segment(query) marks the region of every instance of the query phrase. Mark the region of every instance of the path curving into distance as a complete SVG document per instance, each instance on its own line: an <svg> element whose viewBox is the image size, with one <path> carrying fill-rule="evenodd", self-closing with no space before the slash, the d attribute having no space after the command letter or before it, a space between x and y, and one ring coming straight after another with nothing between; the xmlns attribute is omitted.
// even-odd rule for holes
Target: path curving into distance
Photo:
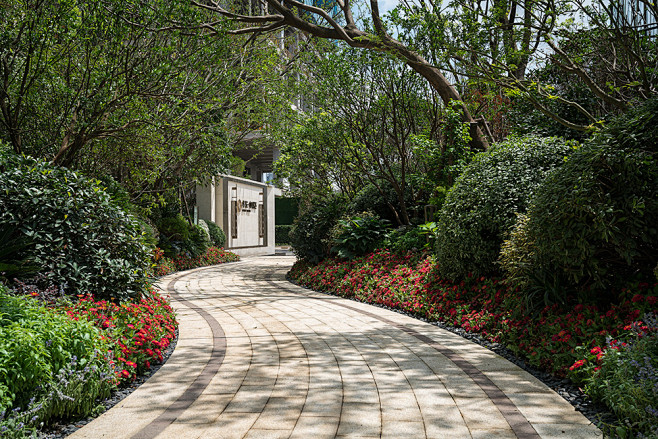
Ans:
<svg viewBox="0 0 658 439"><path fill-rule="evenodd" d="M285 281L285 274L295 260L292 256L249 257L240 262L182 272L162 278L158 286L170 294L180 322L179 339L171 358L155 375L124 400L68 438L185 439L297 438L302 439L343 438L438 439L467 438L554 438L585 439L601 437L601 432L561 397L526 372L491 351L440 328L388 310L307 290Z"/></svg>

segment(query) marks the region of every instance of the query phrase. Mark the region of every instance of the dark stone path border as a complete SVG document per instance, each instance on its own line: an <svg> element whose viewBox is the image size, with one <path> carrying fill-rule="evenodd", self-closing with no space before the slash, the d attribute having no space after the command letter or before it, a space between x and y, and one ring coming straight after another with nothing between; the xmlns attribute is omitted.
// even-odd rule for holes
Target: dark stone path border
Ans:
<svg viewBox="0 0 658 439"><path fill-rule="evenodd" d="M371 317L396 328L408 334L425 343L446 357L470 377L488 396L506 420L515 434L520 439L540 439L539 435L531 424L508 397L482 372L452 349L442 345L424 334L388 319L347 304L320 298L319 300L326 301ZM294 290L274 283L272 279L273 274L266 280L269 284L293 293Z"/></svg>
<svg viewBox="0 0 658 439"><path fill-rule="evenodd" d="M134 435L131 439L153 439L162 432L170 425L199 398L219 369L225 357L227 344L224 332L219 322L206 311L180 296L174 289L174 284L189 273L185 273L173 279L167 284L166 291L176 300L199 314L208 324L212 332L213 346L210 359L202 371L184 393L159 416Z"/></svg>

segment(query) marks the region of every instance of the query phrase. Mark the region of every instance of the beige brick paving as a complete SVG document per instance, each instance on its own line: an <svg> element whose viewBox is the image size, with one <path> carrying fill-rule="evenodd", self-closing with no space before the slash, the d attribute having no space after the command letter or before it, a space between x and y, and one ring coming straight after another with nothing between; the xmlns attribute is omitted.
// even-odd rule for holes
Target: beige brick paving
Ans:
<svg viewBox="0 0 658 439"><path fill-rule="evenodd" d="M162 416L173 403L189 394L189 387L213 357L213 332L207 320L187 305L202 308L221 326L227 350L217 372L188 407L166 422L155 436L139 436L177 439L198 438L220 439L265 438L321 439L326 438L471 438L517 438L502 410L458 365L413 334L420 334L454 351L482 372L508 398L537 433L534 437L587 439L601 437L599 430L550 389L521 369L489 351L448 332L394 312L309 291L287 283L283 277L294 259L290 257L261 257L165 277L159 284L165 289L171 281L181 301L173 300L180 324L180 337L172 357L153 377L123 401L69 438L131 438Z"/></svg>

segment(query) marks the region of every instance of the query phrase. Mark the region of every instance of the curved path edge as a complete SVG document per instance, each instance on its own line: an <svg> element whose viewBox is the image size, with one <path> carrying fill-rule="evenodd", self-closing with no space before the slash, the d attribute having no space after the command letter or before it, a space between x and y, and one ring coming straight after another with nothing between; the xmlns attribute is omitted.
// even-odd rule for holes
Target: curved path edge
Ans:
<svg viewBox="0 0 658 439"><path fill-rule="evenodd" d="M186 271L160 279L180 315L179 344L170 359L153 377L122 402L68 438L114 438L147 439L175 437L187 438L370 437L410 438L433 437L593 438L602 436L600 431L550 389L497 355L462 338L455 346L456 335L391 311L309 290L286 281L284 276L289 258L247 258L241 262ZM334 406L312 405L315 386L328 395L338 395ZM314 385L315 362L339 373ZM268 410L278 407L279 411L290 408L291 419L280 418L281 425L268 421ZM405 356L396 358L388 341L404 343ZM453 382L462 383L465 376L479 393L472 395ZM378 417L378 426L349 412L353 407L365 411L360 416ZM387 399L399 388L400 402L397 406ZM399 387L386 381L386 373L403 381ZM358 392L374 383L375 393ZM243 403L253 397L248 392L255 392L256 405ZM296 349L293 355L285 354L288 344ZM343 355L338 345L354 350ZM259 356L260 349L268 350L268 357ZM350 399L355 391L365 399ZM312 346L320 346L322 353L313 353ZM300 380L290 380L290 374L299 374ZM528 402L531 396L537 396L539 403ZM350 372L353 366L360 368L359 374ZM322 329L333 324L339 329ZM450 376L452 367L460 373ZM424 385L435 382L430 391ZM438 404L436 398L447 396ZM438 411L445 409L444 419ZM287 370L292 360L294 369Z"/></svg>

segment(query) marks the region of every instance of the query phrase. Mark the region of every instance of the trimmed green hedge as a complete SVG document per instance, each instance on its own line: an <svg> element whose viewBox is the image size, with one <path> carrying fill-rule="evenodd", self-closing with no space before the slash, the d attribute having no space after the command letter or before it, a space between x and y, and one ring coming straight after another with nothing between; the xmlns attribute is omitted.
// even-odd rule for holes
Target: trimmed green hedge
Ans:
<svg viewBox="0 0 658 439"><path fill-rule="evenodd" d="M292 225L275 225L275 243L283 245L291 243L290 233L292 229Z"/></svg>
<svg viewBox="0 0 658 439"><path fill-rule="evenodd" d="M525 212L536 189L551 171L564 163L565 159L576 148L576 143L565 141L559 138L530 137L515 138L493 145L489 151L478 154L458 179L448 194L438 216L436 248L440 272L443 276L453 279L465 278L470 274L477 276L496 274L499 268L496 263L503 241L509 237L510 229L515 223L517 214Z"/></svg>

